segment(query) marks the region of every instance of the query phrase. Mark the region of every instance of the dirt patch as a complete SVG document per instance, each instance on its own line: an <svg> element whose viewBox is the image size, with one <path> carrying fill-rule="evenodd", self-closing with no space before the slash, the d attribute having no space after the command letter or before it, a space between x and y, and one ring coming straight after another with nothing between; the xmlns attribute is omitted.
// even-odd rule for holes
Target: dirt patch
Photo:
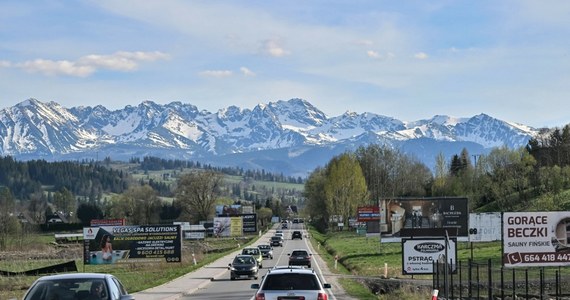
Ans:
<svg viewBox="0 0 570 300"><path fill-rule="evenodd" d="M83 244L69 244L61 245L53 244L55 245L44 246L40 247L41 249L36 248L23 251L4 251L0 252L0 261L36 260L59 259L71 260L82 259L83 255Z"/></svg>

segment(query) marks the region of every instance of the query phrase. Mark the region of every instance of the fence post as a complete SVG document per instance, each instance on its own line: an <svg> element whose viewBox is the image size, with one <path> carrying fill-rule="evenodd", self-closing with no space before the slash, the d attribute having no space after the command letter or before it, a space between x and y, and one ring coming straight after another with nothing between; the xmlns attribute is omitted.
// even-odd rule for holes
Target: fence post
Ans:
<svg viewBox="0 0 570 300"><path fill-rule="evenodd" d="M559 284L558 277L558 271L557 269L554 273L554 277L555 287L554 289L556 290L556 300L558 300L558 282Z"/></svg>
<svg viewBox="0 0 570 300"><path fill-rule="evenodd" d="M450 280L449 284L451 291L450 293L451 297L450 299L453 299L454 297L454 290L453 285L454 287L453 280L453 263L454 263L453 259L450 259L450 261L449 268L450 268L449 272L450 276Z"/></svg>
<svg viewBox="0 0 570 300"><path fill-rule="evenodd" d="M515 299L516 297L516 287L515 274L516 276L515 268L512 268L512 299Z"/></svg>
<svg viewBox="0 0 570 300"><path fill-rule="evenodd" d="M540 268L540 290L539 288L540 294L540 300L544 299L544 267Z"/></svg>
<svg viewBox="0 0 570 300"><path fill-rule="evenodd" d="M527 300L529 296L528 292L529 294L529 288L528 273L528 269L525 269L525 280L526 292L525 290L526 294L526 298Z"/></svg>
<svg viewBox="0 0 570 300"><path fill-rule="evenodd" d="M501 299L504 299L504 269L501 265L500 272L500 279L501 295Z"/></svg>
<svg viewBox="0 0 570 300"><path fill-rule="evenodd" d="M477 289L477 299L481 298L480 297L480 283L479 268L479 264L476 264L476 269L477 275L476 273Z"/></svg>
<svg viewBox="0 0 570 300"><path fill-rule="evenodd" d="M468 259L468 297L471 298L472 298L472 260L470 259Z"/></svg>
<svg viewBox="0 0 570 300"><path fill-rule="evenodd" d="M459 299L462 299L462 272L461 263L462 262L458 261L458 265L459 279Z"/></svg>
<svg viewBox="0 0 570 300"><path fill-rule="evenodd" d="M488 299L491 300L493 299L493 289L492 270L492 264L491 259L488 259L488 265L487 263L488 273Z"/></svg>

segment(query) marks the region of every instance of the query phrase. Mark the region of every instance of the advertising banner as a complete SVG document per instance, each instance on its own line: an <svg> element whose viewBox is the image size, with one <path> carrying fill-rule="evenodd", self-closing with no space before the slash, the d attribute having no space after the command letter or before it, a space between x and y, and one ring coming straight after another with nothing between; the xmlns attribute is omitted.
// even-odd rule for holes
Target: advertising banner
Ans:
<svg viewBox="0 0 570 300"><path fill-rule="evenodd" d="M551 266L563 266L570 265L570 212L505 212L503 215L503 266L508 267Z"/></svg>
<svg viewBox="0 0 570 300"><path fill-rule="evenodd" d="M358 207L357 212L357 221L360 222L379 221L380 219L379 207L377 206L364 206L362 207Z"/></svg>
<svg viewBox="0 0 570 300"><path fill-rule="evenodd" d="M243 234L243 221L242 217L231 217L230 220L230 225L231 223L230 230L230 236L234 236L232 237L238 236L242 236Z"/></svg>
<svg viewBox="0 0 570 300"><path fill-rule="evenodd" d="M213 230L214 236L219 237L229 237L231 233L230 231L231 227L231 218L229 217L215 217L214 220L214 225Z"/></svg>
<svg viewBox="0 0 570 300"><path fill-rule="evenodd" d="M171 262L181 262L181 230L179 225L143 225L139 226L111 226L87 227L83 229L84 235L84 264L108 264L128 262L134 261L139 262L158 262L162 261Z"/></svg>
<svg viewBox="0 0 570 300"><path fill-rule="evenodd" d="M469 213L469 242L478 242L501 241L501 223L502 219L501 217L501 213L498 212L494 213Z"/></svg>
<svg viewBox="0 0 570 300"><path fill-rule="evenodd" d="M442 236L441 232L447 232L449 236L456 237L468 237L468 202L467 198L454 197L450 198L402 198L386 199L380 200L380 217L381 242L400 242L402 237L425 236ZM385 223L381 222L385 219Z"/></svg>
<svg viewBox="0 0 570 300"><path fill-rule="evenodd" d="M439 260L445 258L446 250L446 238L433 238L411 239L403 238L401 243L402 245L402 269L403 275L424 274L433 274L433 264ZM457 240L454 238L448 238L447 249L448 262L452 267L451 271L455 273L456 269L457 247L456 248Z"/></svg>
<svg viewBox="0 0 570 300"><path fill-rule="evenodd" d="M255 214L242 214L241 216L243 220L243 233L246 234L257 234L257 215Z"/></svg>

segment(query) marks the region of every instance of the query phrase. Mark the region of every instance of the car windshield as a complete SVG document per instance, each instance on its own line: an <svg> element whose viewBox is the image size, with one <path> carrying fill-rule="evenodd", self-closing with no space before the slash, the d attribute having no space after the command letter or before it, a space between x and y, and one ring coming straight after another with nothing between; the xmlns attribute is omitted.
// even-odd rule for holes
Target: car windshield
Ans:
<svg viewBox="0 0 570 300"><path fill-rule="evenodd" d="M251 257L236 257L233 263L236 264L254 264L255 262L253 258Z"/></svg>
<svg viewBox="0 0 570 300"><path fill-rule="evenodd" d="M275 240L280 240L281 238L282 237L274 236L270 239Z"/></svg>
<svg viewBox="0 0 570 300"><path fill-rule="evenodd" d="M94 292L96 290L101 300L108 292L103 280L99 279L66 279L64 280L44 280L37 283L30 291L26 297L25 300L58 299L84 299Z"/></svg>
<svg viewBox="0 0 570 300"><path fill-rule="evenodd" d="M287 272L289 273L277 274L269 274L264 282L262 289L265 290L319 290L320 288L316 276L313 274L305 274L293 273Z"/></svg>
<svg viewBox="0 0 570 300"><path fill-rule="evenodd" d="M306 251L300 250L302 251L293 251L291 255L292 256L308 256L308 253Z"/></svg>

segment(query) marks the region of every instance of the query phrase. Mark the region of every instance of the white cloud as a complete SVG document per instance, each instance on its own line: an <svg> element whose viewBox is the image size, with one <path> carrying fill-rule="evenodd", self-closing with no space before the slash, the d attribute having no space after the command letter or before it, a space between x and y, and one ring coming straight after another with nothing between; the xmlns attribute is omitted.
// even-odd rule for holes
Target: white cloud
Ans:
<svg viewBox="0 0 570 300"><path fill-rule="evenodd" d="M38 59L32 61L28 61L15 65L31 73L40 73L51 76L64 75L78 77L86 77L94 73L96 69L92 66L84 65L80 65L74 62L63 60L58 61Z"/></svg>
<svg viewBox="0 0 570 300"><path fill-rule="evenodd" d="M168 59L169 55L159 52L129 52L122 51L109 55L103 55L93 54L81 57L77 61L61 60L55 60L37 59L16 64L16 66L32 73L41 73L45 75L53 76L62 75L80 77L86 77L91 75L100 69L103 69L123 72L132 71L137 69L140 61L153 61L161 59ZM10 62L5 62L6 66L10 66Z"/></svg>
<svg viewBox="0 0 570 300"><path fill-rule="evenodd" d="M371 58L380 58L380 54L377 52L372 50L368 50L367 52L367 56Z"/></svg>
<svg viewBox="0 0 570 300"><path fill-rule="evenodd" d="M263 42L262 49L261 48L262 53L268 54L269 55L273 57L281 57L286 56L290 54L290 51L287 50L283 48L279 40L271 39Z"/></svg>
<svg viewBox="0 0 570 300"><path fill-rule="evenodd" d="M390 52L385 53L387 54L382 54L376 51L370 50L369 50L365 53L367 53L367 56L373 59L378 59L387 60L392 59L396 56L392 53Z"/></svg>
<svg viewBox="0 0 570 300"><path fill-rule="evenodd" d="M418 59L423 60L428 58L428 55L427 54L423 52L419 52L419 53L414 54L414 58Z"/></svg>
<svg viewBox="0 0 570 300"><path fill-rule="evenodd" d="M79 59L78 63L85 65L91 65L107 69L119 71L132 71L137 69L139 62L144 61L150 62L162 59L169 59L168 55L157 51L153 52L143 52L139 51L135 52L129 52L122 51L109 55L89 55Z"/></svg>
<svg viewBox="0 0 570 300"><path fill-rule="evenodd" d="M255 76L256 74L252 71L249 69L245 67L241 67L240 70L244 76Z"/></svg>
<svg viewBox="0 0 570 300"><path fill-rule="evenodd" d="M219 78L223 78L228 77L233 75L233 72L229 70L206 70L206 71L199 72L201 76Z"/></svg>
<svg viewBox="0 0 570 300"><path fill-rule="evenodd" d="M12 64L8 61L0 60L0 67L2 67L6 68L11 67Z"/></svg>

